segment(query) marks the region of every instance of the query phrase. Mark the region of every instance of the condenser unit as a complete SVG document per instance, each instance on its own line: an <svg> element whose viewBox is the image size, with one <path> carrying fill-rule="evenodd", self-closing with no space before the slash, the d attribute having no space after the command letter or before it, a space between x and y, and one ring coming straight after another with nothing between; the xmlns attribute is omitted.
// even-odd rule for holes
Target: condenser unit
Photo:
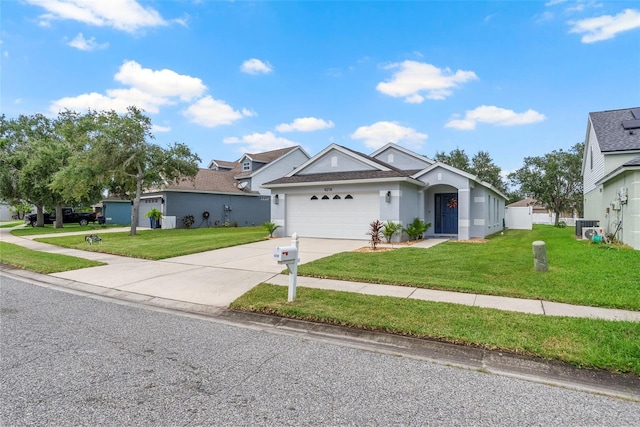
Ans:
<svg viewBox="0 0 640 427"><path fill-rule="evenodd" d="M582 230L582 239L589 240L593 240L593 237L597 235L604 237L605 235L604 229L600 227L583 227Z"/></svg>

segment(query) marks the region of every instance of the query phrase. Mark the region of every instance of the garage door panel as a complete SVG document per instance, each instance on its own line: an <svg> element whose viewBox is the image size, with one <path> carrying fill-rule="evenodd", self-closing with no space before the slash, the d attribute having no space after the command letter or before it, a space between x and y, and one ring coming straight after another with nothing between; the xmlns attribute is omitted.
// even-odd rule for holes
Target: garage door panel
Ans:
<svg viewBox="0 0 640 427"><path fill-rule="evenodd" d="M380 200L378 193L364 193L360 194L351 194L352 199L346 198L347 194L339 194L339 199L333 197L336 195L330 195L328 199L322 199L321 195L316 200L312 200L312 194L300 195L288 195L286 199L287 206L286 225L286 233L290 235L295 232L302 237L322 237L333 238L366 239L370 223L379 218Z"/></svg>

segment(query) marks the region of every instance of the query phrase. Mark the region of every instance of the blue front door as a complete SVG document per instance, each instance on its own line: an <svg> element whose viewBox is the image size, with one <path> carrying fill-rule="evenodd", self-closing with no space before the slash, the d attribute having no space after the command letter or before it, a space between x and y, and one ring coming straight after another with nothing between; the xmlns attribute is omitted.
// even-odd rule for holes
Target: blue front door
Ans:
<svg viewBox="0 0 640 427"><path fill-rule="evenodd" d="M440 193L435 195L435 232L442 234L458 234L458 193Z"/></svg>

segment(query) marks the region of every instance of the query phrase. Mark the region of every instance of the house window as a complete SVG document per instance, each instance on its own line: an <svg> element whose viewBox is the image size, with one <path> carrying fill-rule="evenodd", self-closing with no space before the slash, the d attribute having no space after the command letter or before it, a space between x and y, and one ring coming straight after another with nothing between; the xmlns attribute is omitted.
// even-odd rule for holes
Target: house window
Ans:
<svg viewBox="0 0 640 427"><path fill-rule="evenodd" d="M592 171L593 167L593 149L591 146L590 153L590 168Z"/></svg>
<svg viewBox="0 0 640 427"><path fill-rule="evenodd" d="M344 199L348 200L352 200L354 198L350 195L348 195L344 197L346 198Z"/></svg>
<svg viewBox="0 0 640 427"><path fill-rule="evenodd" d="M325 194L322 198L322 200L329 200L329 197L326 195Z"/></svg>
<svg viewBox="0 0 640 427"><path fill-rule="evenodd" d="M338 157L336 156L332 156L330 162L331 160L331 167L337 167L338 163Z"/></svg>
<svg viewBox="0 0 640 427"><path fill-rule="evenodd" d="M318 200L318 197L314 195L311 197L311 200Z"/></svg>
<svg viewBox="0 0 640 427"><path fill-rule="evenodd" d="M338 200L342 198L338 195L336 195L332 198L335 200Z"/></svg>
<svg viewBox="0 0 640 427"><path fill-rule="evenodd" d="M242 170L245 171L250 171L251 169L251 163L250 161L246 161L242 163L244 164L243 165Z"/></svg>

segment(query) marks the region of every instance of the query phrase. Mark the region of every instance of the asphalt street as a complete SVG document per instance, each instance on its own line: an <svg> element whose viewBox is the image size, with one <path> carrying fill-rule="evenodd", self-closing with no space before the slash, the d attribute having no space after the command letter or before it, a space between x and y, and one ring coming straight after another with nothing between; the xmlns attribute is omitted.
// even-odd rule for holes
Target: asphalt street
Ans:
<svg viewBox="0 0 640 427"><path fill-rule="evenodd" d="M0 374L0 425L114 425L411 425L635 425L640 416L638 403L428 362L331 344L319 341L222 324L216 321L98 299L40 287L2 276L0 284Z"/></svg>

